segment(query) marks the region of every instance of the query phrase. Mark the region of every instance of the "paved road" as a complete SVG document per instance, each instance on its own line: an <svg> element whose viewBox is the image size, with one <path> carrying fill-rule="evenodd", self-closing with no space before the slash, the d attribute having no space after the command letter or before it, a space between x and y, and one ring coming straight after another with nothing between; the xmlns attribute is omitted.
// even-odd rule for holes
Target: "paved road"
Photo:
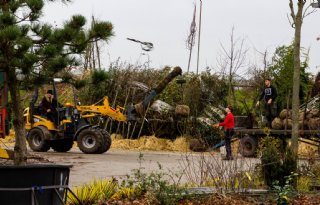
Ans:
<svg viewBox="0 0 320 205"><path fill-rule="evenodd" d="M124 177L129 174L131 174L133 169L137 169L143 166L143 170L147 172L158 170L158 162L162 165L164 170L170 169L170 170L179 172L179 163L183 154L178 153L148 152L144 151L140 153L139 151L110 150L106 153L102 154L84 154L74 147L69 153L59 153L51 151L44 153L37 153L53 162L60 164L72 165L70 176L70 186L74 186L88 182L95 177L98 178ZM138 159L142 154L141 160Z"/></svg>
<svg viewBox="0 0 320 205"><path fill-rule="evenodd" d="M186 153L159 152L143 151L136 151L118 150L110 149L107 153L94 155L84 154L77 149L79 148L73 148L69 153L59 153L51 151L44 153L36 153L58 164L63 164L72 165L69 183L70 187L76 186L90 181L94 178L102 179L103 178L110 178L114 177L119 178L125 178L126 175L131 174L133 170L143 166L143 171L149 173L153 171L159 171L159 167L158 164L162 165L164 171L167 171L173 174L176 173L181 173L187 161L186 158L190 161L192 165L188 167L189 169L189 177L198 178L197 170L199 167L200 162L206 162L208 165L208 161L218 167L217 172L226 170L229 168L234 170L234 165L226 166L229 164L234 162L228 162L222 161L219 153L194 154ZM246 169L251 168L251 163L255 164L257 160L251 160L243 159L237 160L243 165L241 169ZM184 175L183 180L185 181L188 177ZM139 159L140 153L142 156L140 161Z"/></svg>

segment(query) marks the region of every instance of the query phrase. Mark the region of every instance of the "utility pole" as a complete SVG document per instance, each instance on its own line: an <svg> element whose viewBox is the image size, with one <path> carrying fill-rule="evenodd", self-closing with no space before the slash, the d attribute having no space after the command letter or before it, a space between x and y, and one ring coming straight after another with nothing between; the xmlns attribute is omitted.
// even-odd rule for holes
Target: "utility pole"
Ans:
<svg viewBox="0 0 320 205"><path fill-rule="evenodd" d="M199 17L200 15L199 20L199 28L198 43L198 47L197 62L197 70L196 74L198 74L199 66L199 61L200 47L200 43L201 29L201 25L202 9L202 0L200 0L200 12Z"/></svg>

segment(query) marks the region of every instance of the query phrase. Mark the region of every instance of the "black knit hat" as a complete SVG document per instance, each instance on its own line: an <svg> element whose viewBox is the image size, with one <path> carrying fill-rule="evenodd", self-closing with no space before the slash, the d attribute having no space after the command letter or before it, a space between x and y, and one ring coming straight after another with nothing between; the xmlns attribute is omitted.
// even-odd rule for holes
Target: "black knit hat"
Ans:
<svg viewBox="0 0 320 205"><path fill-rule="evenodd" d="M48 94L49 94L53 95L53 91L52 90L48 90L47 93Z"/></svg>

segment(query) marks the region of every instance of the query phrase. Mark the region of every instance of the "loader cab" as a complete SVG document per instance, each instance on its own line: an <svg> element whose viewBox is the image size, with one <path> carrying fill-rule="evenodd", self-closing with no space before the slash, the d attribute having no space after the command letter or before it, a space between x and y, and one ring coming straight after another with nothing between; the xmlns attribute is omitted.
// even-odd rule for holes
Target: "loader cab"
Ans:
<svg viewBox="0 0 320 205"><path fill-rule="evenodd" d="M71 89L67 89L63 83L61 78L54 78L50 84L45 86L41 88L36 87L29 106L30 107L25 110L24 114L26 125L26 129L28 130L35 126L45 126L48 130L59 131L66 129L65 124L70 124L72 121L71 116L73 116L72 113L73 104L69 103L73 97ZM50 90L50 95L52 95L52 109L50 109L50 113L47 112L43 103L48 96L48 90ZM39 98L39 94L44 97ZM73 127L69 125L68 128Z"/></svg>

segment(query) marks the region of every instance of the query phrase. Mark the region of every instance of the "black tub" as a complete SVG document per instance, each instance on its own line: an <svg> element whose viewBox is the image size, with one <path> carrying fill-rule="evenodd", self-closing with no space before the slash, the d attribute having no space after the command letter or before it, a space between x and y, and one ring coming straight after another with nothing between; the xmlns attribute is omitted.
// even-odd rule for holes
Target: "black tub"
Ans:
<svg viewBox="0 0 320 205"><path fill-rule="evenodd" d="M69 181L70 165L27 165L25 166L0 166L0 204L7 205L59 205L63 204L66 200L66 195Z"/></svg>

